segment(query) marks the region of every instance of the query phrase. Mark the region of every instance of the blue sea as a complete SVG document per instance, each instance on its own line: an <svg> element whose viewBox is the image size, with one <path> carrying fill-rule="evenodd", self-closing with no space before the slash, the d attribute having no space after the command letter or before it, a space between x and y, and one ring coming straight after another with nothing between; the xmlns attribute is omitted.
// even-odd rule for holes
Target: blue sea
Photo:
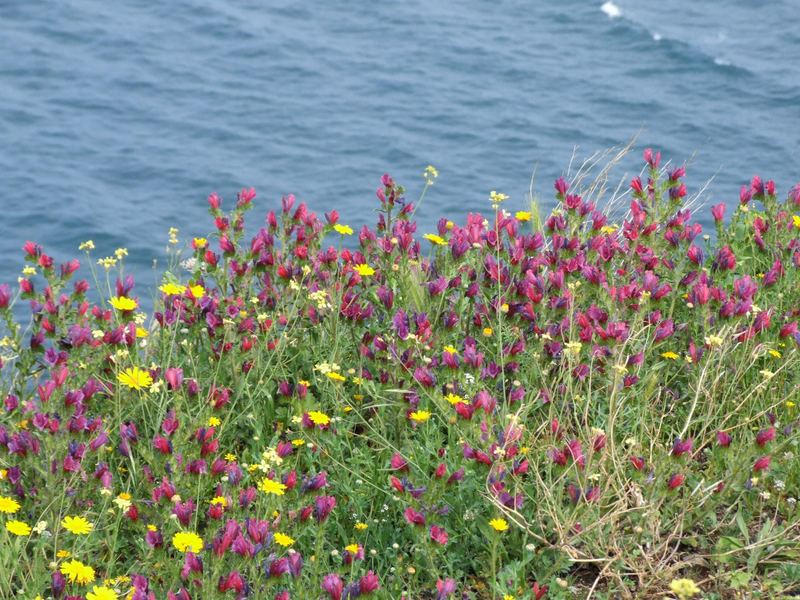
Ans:
<svg viewBox="0 0 800 600"><path fill-rule="evenodd" d="M255 223L290 192L319 212L338 208L345 223L355 226L374 221L375 190L384 171L390 173L416 197L422 186L421 172L431 163L441 174L418 213L423 233L441 216L462 220L469 211L487 210L490 189L511 195L510 208L522 209L535 170L535 191L549 203L553 180L575 161L639 135L633 155L619 166L614 177L629 179L639 169L641 149L652 144L677 164L687 162L690 192L714 177L705 195L708 202L737 202L739 186L755 174L776 179L781 195L800 179L800 0L600 1L461 0L384 2L259 0L114 0L0 0L0 281L14 282L22 267L21 247L27 239L39 242L60 261L78 255L78 243L93 238L100 257L127 246L129 270L150 284L154 259L163 260L168 228L177 225L183 239L211 231L205 197L215 191L231 204L240 187L257 189Z"/></svg>

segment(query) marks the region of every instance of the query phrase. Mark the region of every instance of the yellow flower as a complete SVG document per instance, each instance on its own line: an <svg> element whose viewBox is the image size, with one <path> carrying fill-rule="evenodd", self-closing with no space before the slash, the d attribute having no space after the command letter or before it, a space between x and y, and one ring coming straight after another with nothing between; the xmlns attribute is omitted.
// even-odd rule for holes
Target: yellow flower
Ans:
<svg viewBox="0 0 800 600"><path fill-rule="evenodd" d="M289 536L283 533L277 532L274 535L273 540L278 544L284 547L288 547L294 544L295 540Z"/></svg>
<svg viewBox="0 0 800 600"><path fill-rule="evenodd" d="M158 529L156 525L152 524L148 524L146 527L148 531L154 532L158 531Z"/></svg>
<svg viewBox="0 0 800 600"><path fill-rule="evenodd" d="M423 238L427 240L436 245L445 245L447 244L446 240L438 235L429 233L424 235Z"/></svg>
<svg viewBox="0 0 800 600"><path fill-rule="evenodd" d="M490 327L485 327L482 332L485 337L490 337L493 333L493 329Z"/></svg>
<svg viewBox="0 0 800 600"><path fill-rule="evenodd" d="M567 342L565 345L566 350L575 356L577 356L581 352L582 346L582 342Z"/></svg>
<svg viewBox="0 0 800 600"><path fill-rule="evenodd" d="M354 526L355 529L359 531L363 531L367 529L368 528L368 524L361 522L357 522Z"/></svg>
<svg viewBox="0 0 800 600"><path fill-rule="evenodd" d="M0 513L13 514L19 510L21 506L17 501L12 498L4 496L0 496Z"/></svg>
<svg viewBox="0 0 800 600"><path fill-rule="evenodd" d="M118 376L118 381L122 384L130 388L138 390L147 389L153 384L153 379L148 371L137 367L132 367L121 372Z"/></svg>
<svg viewBox="0 0 800 600"><path fill-rule="evenodd" d="M353 234L353 230L349 226L343 225L337 223L333 227L335 231L342 235L351 235Z"/></svg>
<svg viewBox="0 0 800 600"><path fill-rule="evenodd" d="M296 447L302 446L305 444L305 440L297 438L298 439L295 439L291 440L292 445Z"/></svg>
<svg viewBox="0 0 800 600"><path fill-rule="evenodd" d="M496 192L493 189L490 193L489 198L494 208L498 208L499 204L503 202L509 198L509 196L505 194Z"/></svg>
<svg viewBox="0 0 800 600"><path fill-rule="evenodd" d="M212 416L207 420L208 427L215 427L220 425L221 423L220 419L214 416Z"/></svg>
<svg viewBox="0 0 800 600"><path fill-rule="evenodd" d="M618 228L616 225L606 225L602 227L601 226L600 232L606 234L612 234L616 232Z"/></svg>
<svg viewBox="0 0 800 600"><path fill-rule="evenodd" d="M459 352L458 351L455 347L448 345L443 348L444 352L446 352L450 354L456 354Z"/></svg>
<svg viewBox="0 0 800 600"><path fill-rule="evenodd" d="M106 257L101 259L98 259L97 264L103 266L107 271L116 265L117 261L114 257Z"/></svg>
<svg viewBox="0 0 800 600"><path fill-rule="evenodd" d="M199 249L204 248L206 247L207 243L207 238L197 237L193 238L194 246Z"/></svg>
<svg viewBox="0 0 800 600"><path fill-rule="evenodd" d="M71 583L77 583L83 585L91 582L95 580L95 573L92 567L84 564L77 560L72 560L62 564L60 568L60 572L67 577Z"/></svg>
<svg viewBox="0 0 800 600"><path fill-rule="evenodd" d="M62 550L57 551L56 555L58 559L59 558L68 558L71 556L71 552L62 549Z"/></svg>
<svg viewBox="0 0 800 600"><path fill-rule="evenodd" d="M173 537L172 542L174 547L181 552L187 552L198 553L203 550L204 546L202 538L195 533L191 532L178 532Z"/></svg>
<svg viewBox="0 0 800 600"><path fill-rule="evenodd" d="M515 596L514 596L510 594L506 594L503 596L503 600L515 600Z"/></svg>
<svg viewBox="0 0 800 600"><path fill-rule="evenodd" d="M458 395L453 393L448 393L445 398L451 405L455 405L461 403L466 403L465 399Z"/></svg>
<svg viewBox="0 0 800 600"><path fill-rule="evenodd" d="M330 424L330 418L325 414L321 412L317 411L308 411L308 416L314 425L323 426Z"/></svg>
<svg viewBox="0 0 800 600"><path fill-rule="evenodd" d="M354 555L358 553L359 549L359 545L357 543L353 543L344 547L344 550Z"/></svg>
<svg viewBox="0 0 800 600"><path fill-rule="evenodd" d="M701 592L700 588L699 588L692 579L683 578L674 580L670 583L670 590L680 598L680 600L685 600Z"/></svg>
<svg viewBox="0 0 800 600"><path fill-rule="evenodd" d="M15 535L20 536L29 536L32 530L31 527L27 524L21 521L16 520L12 520L5 523L6 530Z"/></svg>
<svg viewBox="0 0 800 600"><path fill-rule="evenodd" d="M92 240L88 240L84 242L82 242L79 246L79 250L83 251L85 250L86 251L91 250L95 248L94 242Z"/></svg>
<svg viewBox="0 0 800 600"><path fill-rule="evenodd" d="M771 349L768 352L772 357L777 358L781 358L782 356L781 352L777 350Z"/></svg>
<svg viewBox="0 0 800 600"><path fill-rule="evenodd" d="M144 338L148 337L149 333L145 328L141 327L136 327L136 337L139 338Z"/></svg>
<svg viewBox="0 0 800 600"><path fill-rule="evenodd" d="M70 532L76 535L87 535L92 531L94 526L84 516L67 516L62 520L61 525Z"/></svg>
<svg viewBox="0 0 800 600"><path fill-rule="evenodd" d="M133 299L123 296L116 297L109 298L109 302L115 310L123 311L130 311L136 309L138 305L137 301Z"/></svg>
<svg viewBox="0 0 800 600"><path fill-rule="evenodd" d="M286 485L268 478L264 478L260 483L258 487L262 491L267 494L273 494L279 496L285 495Z"/></svg>
<svg viewBox="0 0 800 600"><path fill-rule="evenodd" d="M413 411L409 416L410 419L418 423L423 423L427 421L431 417L431 413L427 411Z"/></svg>
<svg viewBox="0 0 800 600"><path fill-rule="evenodd" d="M532 216L532 212L523 211L519 211L515 213L515 217L518 221L522 222L526 222L530 220Z"/></svg>
<svg viewBox="0 0 800 600"><path fill-rule="evenodd" d="M228 505L227 500L225 497L221 496L215 496L210 502L211 505L222 505L220 506L225 507Z"/></svg>
<svg viewBox="0 0 800 600"><path fill-rule="evenodd" d="M359 264L354 266L354 270L363 277L371 276L375 274L375 270L367 264Z"/></svg>
<svg viewBox="0 0 800 600"><path fill-rule="evenodd" d="M186 292L187 287L182 285L171 283L166 283L159 287L159 290L166 295L181 295Z"/></svg>
<svg viewBox="0 0 800 600"><path fill-rule="evenodd" d="M93 586L93 590L86 595L87 600L117 600L118 596L115 590L109 587L103 586Z"/></svg>
<svg viewBox="0 0 800 600"><path fill-rule="evenodd" d="M793 224L795 228L800 229L800 215L793 215Z"/></svg>
<svg viewBox="0 0 800 600"><path fill-rule="evenodd" d="M346 377L345 377L338 373L334 372L329 372L325 375L332 380L341 382L346 381Z"/></svg>
<svg viewBox="0 0 800 600"><path fill-rule="evenodd" d="M499 532L503 532L507 530L509 526L506 520L501 518L496 518L489 521L489 525L494 529Z"/></svg>
<svg viewBox="0 0 800 600"><path fill-rule="evenodd" d="M194 298L198 299L202 298L205 294L205 289L200 285L195 285L189 287L191 294Z"/></svg>
<svg viewBox="0 0 800 600"><path fill-rule="evenodd" d="M118 260L122 260L123 257L128 256L128 250L125 248L117 248L114 253L116 257Z"/></svg>
<svg viewBox="0 0 800 600"><path fill-rule="evenodd" d="M122 510L126 510L131 507L132 504L131 499L131 495L127 493L123 492L116 497L113 502Z"/></svg>
<svg viewBox="0 0 800 600"><path fill-rule="evenodd" d="M678 360L679 356L676 352L668 351L663 353L662 352L661 356L666 359L673 360Z"/></svg>
<svg viewBox="0 0 800 600"><path fill-rule="evenodd" d="M423 173L423 176L427 185L432 185L439 174L437 169L431 165L428 165Z"/></svg>

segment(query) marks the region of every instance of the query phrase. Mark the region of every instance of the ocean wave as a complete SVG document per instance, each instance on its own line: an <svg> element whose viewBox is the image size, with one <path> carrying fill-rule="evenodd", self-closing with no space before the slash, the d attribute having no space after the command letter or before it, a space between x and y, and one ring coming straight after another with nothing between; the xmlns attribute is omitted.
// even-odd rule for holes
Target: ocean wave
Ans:
<svg viewBox="0 0 800 600"><path fill-rule="evenodd" d="M621 9L612 1L608 0L600 7L601 11L605 13L608 17L613 19L621 16L622 14Z"/></svg>

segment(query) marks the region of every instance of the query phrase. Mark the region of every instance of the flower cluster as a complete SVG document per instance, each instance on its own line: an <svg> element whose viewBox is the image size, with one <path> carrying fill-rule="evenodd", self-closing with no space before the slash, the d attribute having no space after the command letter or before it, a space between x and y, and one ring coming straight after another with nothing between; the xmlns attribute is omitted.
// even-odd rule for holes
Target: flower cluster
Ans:
<svg viewBox="0 0 800 600"><path fill-rule="evenodd" d="M769 576L770 586L794 582L800 539L797 399L800 395L800 186L780 200L773 182L752 178L727 223L724 203L711 207L715 235L706 235L686 204L685 167L665 168L659 153L646 150L644 170L612 204L602 202L603 187L560 178L555 183L555 208L544 220L534 205L511 214L509 196L492 191L489 215L469 213L462 225L444 218L420 236L404 189L386 174L377 190L379 216L375 228L344 225L335 209L321 217L288 195L248 239L243 224L257 194L244 188L228 213L216 193L207 198L214 228L182 246L175 228L169 232L169 263L150 315L140 299L152 296L123 271L127 249L99 261L111 283L108 290L92 290L76 259L59 264L37 243L24 244L26 266L15 290L0 284L0 400L0 516L4 567L0 595L80 599L305 598L570 598L586 581L585 565L602 565L589 579L613 596L637 574L637 594L695 596L704 569ZM630 208L615 222L604 208L622 201ZM423 195L439 175L427 167ZM31 316L23 326L15 321L25 303ZM94 242L83 243L91 270Z"/></svg>

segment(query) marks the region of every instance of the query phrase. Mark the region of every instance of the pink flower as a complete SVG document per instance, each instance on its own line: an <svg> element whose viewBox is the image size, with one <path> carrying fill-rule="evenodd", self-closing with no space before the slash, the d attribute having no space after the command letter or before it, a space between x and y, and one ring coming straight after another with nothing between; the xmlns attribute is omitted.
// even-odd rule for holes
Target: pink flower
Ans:
<svg viewBox="0 0 800 600"><path fill-rule="evenodd" d="M225 577L220 577L218 584L218 590L221 592L225 592L231 590L240 593L246 588L246 584L241 575L238 571L233 571Z"/></svg>
<svg viewBox="0 0 800 600"><path fill-rule="evenodd" d="M448 535L444 529L437 526L433 525L430 530L430 536L431 540L438 543L442 545L446 545L448 541Z"/></svg>
<svg viewBox="0 0 800 600"><path fill-rule="evenodd" d="M359 592L362 594L366 594L370 593L379 589L379 581L378 577L374 572L370 570L367 574L362 577L359 582Z"/></svg>
<svg viewBox="0 0 800 600"><path fill-rule="evenodd" d="M680 438L676 438L673 445L672 454L673 456L678 457L688 452L691 453L693 446L693 440L691 437L682 442Z"/></svg>
<svg viewBox="0 0 800 600"><path fill-rule="evenodd" d="M566 193L569 187L569 185L563 177L560 177L555 181L554 186L556 191L559 196L563 197Z"/></svg>
<svg viewBox="0 0 800 600"><path fill-rule="evenodd" d="M456 584L455 580L451 579L446 579L444 580L438 580L436 585L437 589L437 593L436 600L447 600L451 595L455 593L456 589Z"/></svg>
<svg viewBox="0 0 800 600"><path fill-rule="evenodd" d="M534 596L534 600L540 600L546 595L549 588L545 585L541 587L538 582L534 582L532 586L532 591Z"/></svg>
<svg viewBox="0 0 800 600"><path fill-rule="evenodd" d="M400 471L408 471L408 463L399 453L395 453L391 458L390 465L393 470Z"/></svg>
<svg viewBox="0 0 800 600"><path fill-rule="evenodd" d="M774 426L764 430L759 431L756 437L756 442L758 446L763 447L769 442L775 439L776 430Z"/></svg>
<svg viewBox="0 0 800 600"><path fill-rule="evenodd" d="M408 507L404 512L404 516L406 520L409 524L421 526L425 524L425 516L421 513L417 511L410 507Z"/></svg>
<svg viewBox="0 0 800 600"><path fill-rule="evenodd" d="M769 468L771 461L771 456L767 455L762 456L756 460L753 466L753 471L757 473L765 470Z"/></svg>
<svg viewBox="0 0 800 600"><path fill-rule="evenodd" d="M684 483L685 479L685 475L681 474L673 474L668 481L668 487L671 491L679 487Z"/></svg>
<svg viewBox="0 0 800 600"><path fill-rule="evenodd" d="M687 252L687 256L691 262L700 265L703 261L704 256L701 248L695 245L691 245Z"/></svg>
<svg viewBox="0 0 800 600"><path fill-rule="evenodd" d="M629 460L634 468L638 471L642 471L645 466L645 462L643 457L639 456L631 456Z"/></svg>
<svg viewBox="0 0 800 600"><path fill-rule="evenodd" d="M645 161L650 167L652 169L657 169L659 166L661 158L661 153L657 151L654 155L652 148L646 148L643 153L643 157Z"/></svg>
<svg viewBox="0 0 800 600"><path fill-rule="evenodd" d="M343 583L340 577L336 574L331 573L324 576L321 586L322 590L328 593L331 600L341 600L343 589Z"/></svg>

